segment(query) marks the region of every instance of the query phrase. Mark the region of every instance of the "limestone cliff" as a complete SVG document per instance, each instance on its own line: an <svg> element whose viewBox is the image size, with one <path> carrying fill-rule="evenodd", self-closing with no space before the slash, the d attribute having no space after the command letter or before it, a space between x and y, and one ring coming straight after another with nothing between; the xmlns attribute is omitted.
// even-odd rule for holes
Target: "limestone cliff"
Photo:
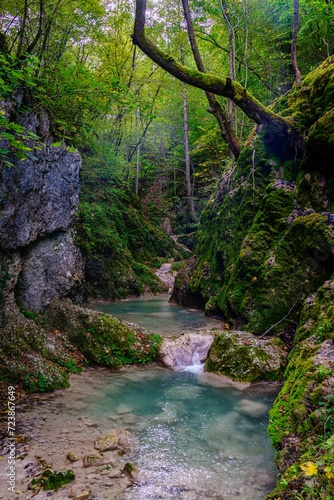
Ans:
<svg viewBox="0 0 334 500"><path fill-rule="evenodd" d="M80 253L73 243L71 226L78 202L79 190L79 174L81 163L80 154L68 152L65 147L43 149L37 152L35 160L28 159L3 168L0 183L1 202L0 217L0 243L2 266L2 285L7 306L2 308L2 317L9 313L8 300L11 304L10 311L17 306L33 311L42 311L53 299L77 294L83 275L83 263ZM9 281L5 280L7 273L10 277Z"/></svg>
<svg viewBox="0 0 334 500"><path fill-rule="evenodd" d="M189 265L188 275L184 270L182 276L177 277L173 299L182 304L204 305L206 313L223 317L234 326L257 334L270 333L280 333L287 339L293 336L304 300L332 275L334 268L333 250L334 210L333 174L329 164L329 158L333 152L333 126L323 130L323 118L329 117L334 104L332 89L334 74L334 60L332 56L319 68L307 76L301 89L294 89L276 104L276 108L286 109L285 114L292 116L296 126L305 138L305 152L303 158L288 157L286 151L279 149L272 138L257 130L248 141L239 158L223 176L217 191L202 214L201 225L196 237L195 258ZM315 152L317 140L321 145L318 156Z"/></svg>
<svg viewBox="0 0 334 500"><path fill-rule="evenodd" d="M281 475L276 488L267 498L278 500L288 500L292 498L333 499L334 471L334 397L333 277L334 267L334 173L332 167L334 136L334 57L332 56L304 79L302 87L292 90L275 104L277 110L291 117L305 142L305 151L301 158L287 156L286 151L278 149L271 137L262 134L261 130L254 131L238 160L223 176L217 191L202 214L201 224L196 239L195 255L185 270L177 276L173 298L180 303L198 305L202 303L207 313L225 318L226 328L233 326L266 338L274 336L273 342L284 342L289 353L282 389L270 413L269 433L277 451L277 461ZM247 365L242 365L241 375L230 370L231 356L226 356L232 334L223 332L215 340L211 348L214 358L209 354L207 369L243 379ZM239 354L232 353L240 364L243 353ZM248 356L251 348L243 346Z"/></svg>

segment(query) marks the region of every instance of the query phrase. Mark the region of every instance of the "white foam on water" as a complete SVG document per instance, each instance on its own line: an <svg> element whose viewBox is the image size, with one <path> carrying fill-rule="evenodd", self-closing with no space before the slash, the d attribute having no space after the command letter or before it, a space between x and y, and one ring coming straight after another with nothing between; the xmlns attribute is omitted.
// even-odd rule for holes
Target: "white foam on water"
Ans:
<svg viewBox="0 0 334 500"><path fill-rule="evenodd" d="M194 352L192 358L192 364L190 365L185 367L182 371L184 372L199 373L203 373L204 371L204 363L201 363L200 357L198 353L196 352Z"/></svg>
<svg viewBox="0 0 334 500"><path fill-rule="evenodd" d="M196 364L185 367L182 371L184 372L199 373L203 373L204 371L204 363L202 364Z"/></svg>

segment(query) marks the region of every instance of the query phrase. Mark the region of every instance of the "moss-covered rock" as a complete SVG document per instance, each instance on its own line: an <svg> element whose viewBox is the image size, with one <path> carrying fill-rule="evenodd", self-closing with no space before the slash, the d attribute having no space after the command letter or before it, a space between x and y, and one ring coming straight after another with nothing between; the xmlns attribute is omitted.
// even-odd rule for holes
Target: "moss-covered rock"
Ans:
<svg viewBox="0 0 334 500"><path fill-rule="evenodd" d="M10 321L0 329L0 378L13 384L20 383L28 392L44 392L63 387L69 387L68 377L71 372L77 373L86 362L84 357L79 351L68 339L66 335L56 330L37 324L31 319L26 319L22 313L16 316L12 316Z"/></svg>
<svg viewBox="0 0 334 500"><path fill-rule="evenodd" d="M270 412L269 434L273 443L278 450L277 461L282 476L274 492L268 498L273 499L280 498L284 499L295 498L303 492L311 499L332 499L334 467L334 345L334 322L333 309L334 287L333 281L327 281L317 292L306 300L302 311L300 324L296 334L296 344L289 356L289 362L284 376L285 383Z"/></svg>
<svg viewBox="0 0 334 500"><path fill-rule="evenodd" d="M52 490L57 491L63 486L75 479L75 475L72 470L57 472L53 471L49 469L45 469L39 477L33 479L29 485L29 489L34 490L41 488L45 490Z"/></svg>
<svg viewBox="0 0 334 500"><path fill-rule="evenodd" d="M114 368L118 368L124 365L134 363L146 363L157 359L160 344L162 340L160 336L149 332L135 325L131 326L120 320L107 314L94 311L74 305L69 299L62 301L56 301L48 307L43 317L53 328L65 331L71 343L79 349L89 363L93 363Z"/></svg>
<svg viewBox="0 0 334 500"><path fill-rule="evenodd" d="M282 379L284 371L287 352L282 342L276 339L260 339L247 332L225 331L217 334L209 350L207 359L205 365L205 370L227 376L232 379L243 382L276 381Z"/></svg>
<svg viewBox="0 0 334 500"><path fill-rule="evenodd" d="M0 329L0 378L13 384L20 383L28 392L44 392L63 387L69 387L69 373L81 371L82 367L88 364L97 364L114 368L118 368L126 364L137 363L146 363L157 359L160 345L162 341L160 336L146 331L135 325L131 326L111 316L76 306L69 299L56 301L49 306L44 314L32 314L24 310L29 319L22 314L18 313L12 316L10 321Z"/></svg>
<svg viewBox="0 0 334 500"><path fill-rule="evenodd" d="M250 137L237 162L233 164L221 180L219 188L203 212L199 229L196 236L195 256L192 265L176 278L176 290L173 296L178 303L203 303L208 314L221 316L236 328L246 330L256 334L278 334L291 343L299 318L303 301L329 278L334 270L333 245L333 216L330 212L334 206L334 176L327 159L332 157L332 137L334 94L332 89L334 76L334 60L333 56L306 77L301 88L293 90L275 106L286 106L285 114L292 117L296 126L306 139L306 151L300 163L294 156L288 157L286 151L278 151L271 139L258 131Z"/></svg>

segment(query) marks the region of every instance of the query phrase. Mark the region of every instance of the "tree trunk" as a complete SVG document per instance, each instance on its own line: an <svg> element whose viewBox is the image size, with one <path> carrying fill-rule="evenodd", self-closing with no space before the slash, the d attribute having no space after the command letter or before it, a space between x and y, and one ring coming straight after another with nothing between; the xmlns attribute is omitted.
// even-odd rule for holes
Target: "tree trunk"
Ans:
<svg viewBox="0 0 334 500"><path fill-rule="evenodd" d="M236 76L235 67L235 37L234 28L233 28L230 20L229 11L227 4L225 0L221 0L223 15L227 27L228 33L229 55L229 75L232 80L235 80ZM232 100L229 100L228 105L228 117L231 123L233 118L234 108L234 104Z"/></svg>
<svg viewBox="0 0 334 500"><path fill-rule="evenodd" d="M222 107L214 94L206 91L206 96L210 106L209 112L213 114L218 122L223 140L227 143L230 151L236 158L240 155L240 147L239 142L233 132L228 119ZM188 0L182 0L183 8L187 26L189 40L197 68L200 72L205 73L205 70L202 58L198 48L191 17Z"/></svg>
<svg viewBox="0 0 334 500"><path fill-rule="evenodd" d="M185 170L186 186L187 198L191 217L194 218L195 216L195 211L193 197L193 192L191 182L191 168L190 163L189 140L188 115L187 102L187 92L186 85L187 84L183 83L183 118L184 134L185 156ZM181 47L181 61L184 65L184 54L183 47Z"/></svg>
<svg viewBox="0 0 334 500"><path fill-rule="evenodd" d="M295 151L296 145L298 141L298 147L304 147L290 120L275 113L263 105L238 82L232 80L228 77L224 78L220 78L210 74L206 74L199 71L191 69L180 64L172 57L157 47L151 40L146 37L145 32L146 0L136 0L136 12L133 41L141 50L157 64L179 80L208 92L226 97L233 100L245 113L249 117L257 124L261 124L266 129L268 134L267 143L276 139L280 142L279 147L283 144L286 149Z"/></svg>
<svg viewBox="0 0 334 500"><path fill-rule="evenodd" d="M292 57L292 65L295 77L295 80L296 86L300 86L301 82L301 75L298 67L297 60L297 42L299 26L299 0L294 0L294 19L292 39L291 53Z"/></svg>
<svg viewBox="0 0 334 500"><path fill-rule="evenodd" d="M139 132L139 109L137 105L135 115L135 122L136 142L136 164L135 185L135 194L138 195L139 189L139 163L140 153Z"/></svg>

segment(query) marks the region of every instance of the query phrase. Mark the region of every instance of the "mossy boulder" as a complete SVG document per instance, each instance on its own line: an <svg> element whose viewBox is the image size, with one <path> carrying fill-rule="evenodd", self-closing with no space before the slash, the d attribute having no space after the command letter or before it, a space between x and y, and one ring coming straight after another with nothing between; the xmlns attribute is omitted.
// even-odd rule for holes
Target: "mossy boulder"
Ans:
<svg viewBox="0 0 334 500"><path fill-rule="evenodd" d="M0 330L0 379L13 384L20 384L29 392L44 392L69 386L69 372L78 373L86 362L84 357L79 351L68 339L66 335L54 330L38 324L33 320L27 318L22 314L12 315L10 322L4 325Z"/></svg>
<svg viewBox="0 0 334 500"><path fill-rule="evenodd" d="M223 375L235 380L243 382L276 381L282 379L284 371L287 352L282 342L276 339L261 339L247 332L227 331L217 334L209 350L207 359L205 365L205 370Z"/></svg>
<svg viewBox="0 0 334 500"><path fill-rule="evenodd" d="M117 369L126 364L151 362L157 359L162 338L135 325L131 326L111 316L74 305L70 299L56 301L51 304L44 313L40 314L24 311L24 314L17 312L0 330L0 380L23 386L29 392L44 392L69 386L69 373L78 373L86 364L97 364Z"/></svg>
<svg viewBox="0 0 334 500"><path fill-rule="evenodd" d="M124 365L134 363L145 363L156 360L162 339L159 335L151 333L137 326L131 326L112 316L77 306L69 300L63 300L52 303L47 309L43 317L49 325L56 329L66 332L71 343L79 349L89 363L93 363L114 368L118 368Z"/></svg>

